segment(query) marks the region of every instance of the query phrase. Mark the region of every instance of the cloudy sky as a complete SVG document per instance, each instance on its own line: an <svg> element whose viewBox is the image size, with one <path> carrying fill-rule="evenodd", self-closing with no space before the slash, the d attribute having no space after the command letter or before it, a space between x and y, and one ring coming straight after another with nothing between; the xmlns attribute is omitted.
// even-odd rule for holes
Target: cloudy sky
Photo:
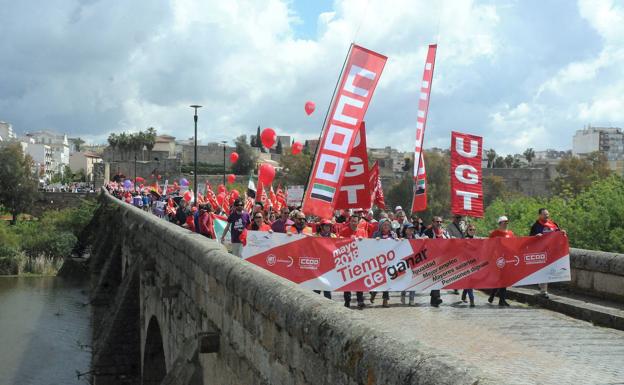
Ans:
<svg viewBox="0 0 624 385"><path fill-rule="evenodd" d="M587 124L624 127L624 1L516 0L487 1L311 0L292 1L154 0L77 0L25 1L0 0L0 120L11 122L18 133L46 128L85 138L89 142L104 142L109 133L155 126L159 132L185 139L193 135L192 104L201 104L198 138L202 141L229 140L240 134L255 133L256 126L273 127L280 134L289 134L300 140L317 137L347 49L352 41L389 57L366 117L369 147L391 146L410 151L415 133L416 109L427 44L439 44L425 146L448 147L452 129L482 135L486 145L502 153L521 152L528 147L570 149L574 131ZM309 118L302 107L308 99L317 103L317 111Z"/></svg>

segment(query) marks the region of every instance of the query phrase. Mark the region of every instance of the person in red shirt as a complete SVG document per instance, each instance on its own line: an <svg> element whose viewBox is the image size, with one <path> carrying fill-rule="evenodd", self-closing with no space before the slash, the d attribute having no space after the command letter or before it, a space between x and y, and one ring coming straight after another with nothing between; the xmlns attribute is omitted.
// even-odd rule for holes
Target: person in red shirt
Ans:
<svg viewBox="0 0 624 385"><path fill-rule="evenodd" d="M345 238L368 238L368 233L366 228L362 226L361 227L360 218L357 214L355 214L349 218L348 226L344 227L339 233L339 236ZM361 310L365 307L364 300L363 292L359 290L356 294L357 304L357 308ZM352 293L349 291L345 291L343 295L344 301L344 306L348 308L350 307Z"/></svg>
<svg viewBox="0 0 624 385"><path fill-rule="evenodd" d="M509 221L506 216L502 216L498 218L498 228L492 231L489 236L490 238L501 237L506 238L510 238L514 237L514 233L507 228ZM506 287L493 289L488 300L489 303L492 303L496 294L498 293L499 299L499 306L510 306L508 302L506 302Z"/></svg>
<svg viewBox="0 0 624 385"><path fill-rule="evenodd" d="M200 230L200 234L212 239L216 239L214 231L214 222L211 211L213 210L210 204L206 203L207 204L200 205L199 226Z"/></svg>
<svg viewBox="0 0 624 385"><path fill-rule="evenodd" d="M259 231L272 231L271 226L266 223L265 224L264 217L262 213L263 212L256 212L253 216L252 221L247 227L248 230Z"/></svg>

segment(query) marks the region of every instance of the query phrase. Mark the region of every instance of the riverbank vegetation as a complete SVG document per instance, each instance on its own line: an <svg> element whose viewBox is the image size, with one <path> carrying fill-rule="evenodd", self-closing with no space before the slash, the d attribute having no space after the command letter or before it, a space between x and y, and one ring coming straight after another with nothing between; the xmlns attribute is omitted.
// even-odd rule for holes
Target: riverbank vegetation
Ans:
<svg viewBox="0 0 624 385"><path fill-rule="evenodd" d="M85 201L79 207L60 210L44 211L40 217L29 220L18 220L15 225L11 225L5 221L0 221L0 275L38 274L43 275L54 275L60 268L65 257L70 256L78 241L80 234L92 218L97 205L95 202Z"/></svg>

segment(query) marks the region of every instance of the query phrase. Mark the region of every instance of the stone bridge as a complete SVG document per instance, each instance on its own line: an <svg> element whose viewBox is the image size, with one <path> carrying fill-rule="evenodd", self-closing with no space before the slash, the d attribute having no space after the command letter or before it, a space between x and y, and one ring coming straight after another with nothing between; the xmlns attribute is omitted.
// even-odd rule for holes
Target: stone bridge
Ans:
<svg viewBox="0 0 624 385"><path fill-rule="evenodd" d="M120 201L103 192L100 198L102 204L90 226L93 235L90 267L94 327L93 346L93 379L95 384L218 384L267 384L284 385L307 384L512 384L621 383L624 379L624 331L599 327L551 311L516 303L509 310L492 307L480 296L477 308L468 310L450 294L445 294L445 305L436 310L426 306L427 296L419 296L417 307L393 306L389 309L374 307L361 311L345 309L341 303L325 299L230 255L217 243L166 222ZM610 254L588 262L594 256L578 257L574 286L579 290L592 290L607 298L619 298L624 292L624 269L621 260ZM586 337L605 348L591 346L589 357L584 357L577 341ZM551 350L560 344L563 354ZM616 314L615 319L623 320L624 314Z"/></svg>

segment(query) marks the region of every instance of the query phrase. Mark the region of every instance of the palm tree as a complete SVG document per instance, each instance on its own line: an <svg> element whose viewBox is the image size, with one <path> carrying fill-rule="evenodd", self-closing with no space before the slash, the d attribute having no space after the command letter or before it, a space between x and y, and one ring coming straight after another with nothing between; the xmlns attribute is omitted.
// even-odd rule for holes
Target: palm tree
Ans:
<svg viewBox="0 0 624 385"><path fill-rule="evenodd" d="M532 149L534 148L529 148L524 151L523 155L529 164L530 166L532 163L532 161L535 157L535 151Z"/></svg>
<svg viewBox="0 0 624 385"><path fill-rule="evenodd" d="M494 160L496 159L497 155L495 150L494 149L490 149L486 151L486 156L488 161L487 168L493 168L494 166Z"/></svg>
<svg viewBox="0 0 624 385"><path fill-rule="evenodd" d="M79 137L75 139L74 138L73 142L76 148L77 152L81 152L81 146L86 142Z"/></svg>

